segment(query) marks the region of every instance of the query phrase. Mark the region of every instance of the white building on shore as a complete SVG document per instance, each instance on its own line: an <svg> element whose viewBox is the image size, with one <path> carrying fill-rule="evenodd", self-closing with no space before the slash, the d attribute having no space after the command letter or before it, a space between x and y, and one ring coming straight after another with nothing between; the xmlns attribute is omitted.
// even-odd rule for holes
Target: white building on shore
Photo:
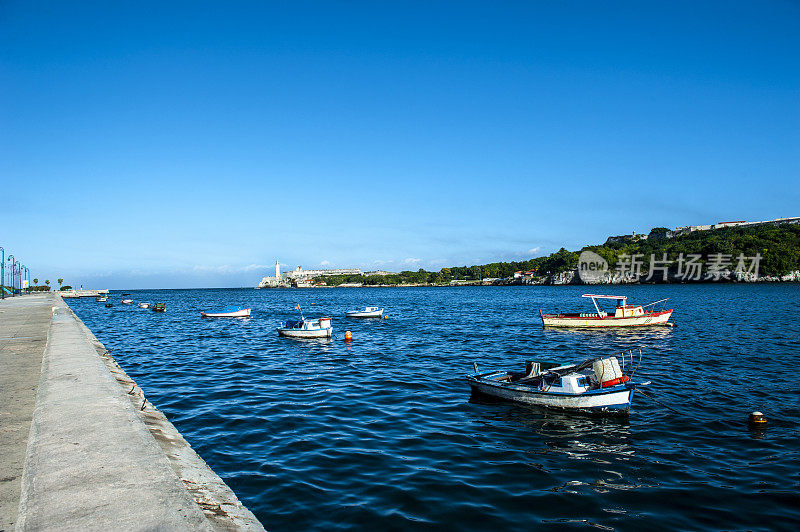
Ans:
<svg viewBox="0 0 800 532"><path fill-rule="evenodd" d="M265 276L261 280L257 288L271 288L295 286L303 286L310 285L309 281L315 277L338 275L363 275L362 269L356 268L330 269L319 269L305 270L300 266L282 274L279 261L276 260L274 276Z"/></svg>
<svg viewBox="0 0 800 532"><path fill-rule="evenodd" d="M720 222L716 224L692 226L685 226L677 227L674 232L676 234L685 234L697 231L713 230L730 227L769 225L792 224L800 223L800 217L787 217L764 221L755 221L749 222L742 220L724 222Z"/></svg>
<svg viewBox="0 0 800 532"><path fill-rule="evenodd" d="M361 269L355 268L331 269L320 269L304 270L301 266L297 266L296 269L285 274L285 276L293 280L306 279L323 276L342 275L362 275L363 273Z"/></svg>
<svg viewBox="0 0 800 532"><path fill-rule="evenodd" d="M284 287L289 286L289 282L281 273L280 268L280 264L278 260L276 260L275 269L275 276L267 276L263 277L258 286L258 288L269 288Z"/></svg>

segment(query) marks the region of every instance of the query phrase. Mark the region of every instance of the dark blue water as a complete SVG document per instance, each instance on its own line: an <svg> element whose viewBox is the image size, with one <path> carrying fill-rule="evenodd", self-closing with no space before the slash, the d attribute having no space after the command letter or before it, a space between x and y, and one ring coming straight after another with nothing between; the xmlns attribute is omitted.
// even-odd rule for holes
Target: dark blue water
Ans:
<svg viewBox="0 0 800 532"><path fill-rule="evenodd" d="M643 303L670 296L677 329L572 332L541 329L537 309L589 309L581 287L518 287L132 291L134 301L166 301L167 314L118 304L122 294L112 292L113 309L89 299L69 303L198 452L270 530L400 529L523 530L547 526L551 528L796 530L800 525L800 386L796 369L800 357L800 285L670 285L603 288ZM654 380L649 392L686 415L678 415L639 395L627 420L566 415L471 398L463 377L476 361L481 369L521 368L531 356L573 361L643 345L645 357L638 375ZM274 331L278 321L297 316L293 308L299 302L308 317L334 316L333 341L280 339ZM251 319L201 319L198 310L242 304L254 308ZM387 307L388 320L345 320L343 312L369 304ZM748 430L747 413L758 408L770 421L766 432ZM355 335L350 345L340 339L347 328Z"/></svg>

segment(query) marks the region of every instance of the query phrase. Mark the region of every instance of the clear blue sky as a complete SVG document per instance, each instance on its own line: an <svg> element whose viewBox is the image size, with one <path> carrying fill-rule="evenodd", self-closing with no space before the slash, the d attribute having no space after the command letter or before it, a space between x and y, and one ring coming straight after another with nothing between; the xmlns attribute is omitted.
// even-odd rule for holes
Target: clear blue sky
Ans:
<svg viewBox="0 0 800 532"><path fill-rule="evenodd" d="M672 226L800 215L800 7L797 2L452 2L231 2L4 2L0 3L0 244L23 260L39 279L63 277L70 284L114 288L254 285L278 258L289 267L351 266L402 270L526 258L604 241L606 236Z"/></svg>

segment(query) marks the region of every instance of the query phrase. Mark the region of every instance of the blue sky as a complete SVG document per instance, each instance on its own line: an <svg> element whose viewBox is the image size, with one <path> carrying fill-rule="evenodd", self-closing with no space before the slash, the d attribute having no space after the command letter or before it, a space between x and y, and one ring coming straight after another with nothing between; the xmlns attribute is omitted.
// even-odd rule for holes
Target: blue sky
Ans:
<svg viewBox="0 0 800 532"><path fill-rule="evenodd" d="M0 2L0 244L23 260L40 279L63 277L69 284L112 288L234 286L254 285L278 259L289 267L349 266L402 270L526 258L604 241L608 235L683 225L800 215L800 4L793 2L515 2L216 3L188 2L84 3Z"/></svg>

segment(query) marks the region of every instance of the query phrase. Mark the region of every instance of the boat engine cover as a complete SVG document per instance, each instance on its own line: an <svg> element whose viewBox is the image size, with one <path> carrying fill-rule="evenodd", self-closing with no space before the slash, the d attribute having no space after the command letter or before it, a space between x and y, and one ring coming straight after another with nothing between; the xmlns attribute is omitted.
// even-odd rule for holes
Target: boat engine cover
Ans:
<svg viewBox="0 0 800 532"><path fill-rule="evenodd" d="M595 361L592 365L596 380L598 383L621 378L623 374L620 368L618 360L616 357L608 357Z"/></svg>

